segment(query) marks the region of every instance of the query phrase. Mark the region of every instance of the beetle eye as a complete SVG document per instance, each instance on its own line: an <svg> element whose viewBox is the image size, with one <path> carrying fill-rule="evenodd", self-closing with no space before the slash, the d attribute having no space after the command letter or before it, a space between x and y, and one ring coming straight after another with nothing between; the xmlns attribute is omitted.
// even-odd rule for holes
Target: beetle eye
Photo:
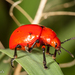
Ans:
<svg viewBox="0 0 75 75"><path fill-rule="evenodd" d="M55 43L55 47L57 47L57 43Z"/></svg>

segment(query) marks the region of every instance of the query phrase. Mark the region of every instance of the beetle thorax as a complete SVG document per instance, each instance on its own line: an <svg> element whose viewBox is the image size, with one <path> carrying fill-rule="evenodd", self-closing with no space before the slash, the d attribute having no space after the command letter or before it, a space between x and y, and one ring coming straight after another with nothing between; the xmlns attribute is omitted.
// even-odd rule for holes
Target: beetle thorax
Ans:
<svg viewBox="0 0 75 75"><path fill-rule="evenodd" d="M42 42L46 45L50 45L52 40L54 40L52 39L56 37L56 34L52 29L44 27L42 30L41 36L40 37Z"/></svg>

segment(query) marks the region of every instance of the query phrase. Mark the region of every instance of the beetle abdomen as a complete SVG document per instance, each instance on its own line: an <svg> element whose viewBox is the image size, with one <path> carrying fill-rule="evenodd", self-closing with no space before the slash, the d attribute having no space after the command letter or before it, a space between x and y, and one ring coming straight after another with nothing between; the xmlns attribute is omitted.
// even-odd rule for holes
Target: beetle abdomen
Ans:
<svg viewBox="0 0 75 75"><path fill-rule="evenodd" d="M15 30L14 31L11 35L10 37L9 44L9 48L12 49L13 49L19 44L22 46L27 46L27 43L30 47L37 39L39 39L42 29L43 28L38 25L36 25L32 24L34 25L28 24L30 25L24 25L19 27Z"/></svg>

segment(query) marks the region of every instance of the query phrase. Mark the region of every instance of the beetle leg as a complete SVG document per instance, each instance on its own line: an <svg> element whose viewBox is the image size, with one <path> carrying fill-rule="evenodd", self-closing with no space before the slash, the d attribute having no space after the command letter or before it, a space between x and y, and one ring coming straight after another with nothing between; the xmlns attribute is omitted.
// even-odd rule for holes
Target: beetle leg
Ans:
<svg viewBox="0 0 75 75"><path fill-rule="evenodd" d="M56 55L57 51L56 49L52 57L55 61L56 58Z"/></svg>
<svg viewBox="0 0 75 75"><path fill-rule="evenodd" d="M47 68L46 63L45 52L45 46L42 46L43 54L43 60L44 68L46 69Z"/></svg>
<svg viewBox="0 0 75 75"><path fill-rule="evenodd" d="M46 54L50 54L49 51L49 50L50 49L48 45L47 48Z"/></svg>
<svg viewBox="0 0 75 75"><path fill-rule="evenodd" d="M15 59L16 57L17 59L17 48L21 48L21 45L17 45L15 48L14 54L14 58L11 59L11 65L14 69L13 62Z"/></svg>
<svg viewBox="0 0 75 75"><path fill-rule="evenodd" d="M56 59L57 50L56 49L52 57L56 62L55 58ZM57 64L59 64L58 61Z"/></svg>
<svg viewBox="0 0 75 75"><path fill-rule="evenodd" d="M31 51L37 42L38 44L39 42L38 38L33 44L31 47L31 49L30 47L28 51L31 52Z"/></svg>
<svg viewBox="0 0 75 75"><path fill-rule="evenodd" d="M51 55L49 51L50 47L48 44L46 54L50 55L50 56L54 55L52 53Z"/></svg>

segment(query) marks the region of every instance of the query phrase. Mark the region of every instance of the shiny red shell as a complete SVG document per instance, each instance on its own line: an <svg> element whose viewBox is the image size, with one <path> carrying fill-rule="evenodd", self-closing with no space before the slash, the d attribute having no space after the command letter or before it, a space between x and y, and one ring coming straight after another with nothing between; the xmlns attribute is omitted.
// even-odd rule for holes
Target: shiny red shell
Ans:
<svg viewBox="0 0 75 75"><path fill-rule="evenodd" d="M28 46L30 48L37 39L39 40L39 43L36 43L35 47L38 47L43 44L45 45L49 45L55 47L55 43L57 43L58 46L56 47L59 48L61 44L59 39L58 38L56 34L52 29L42 26L41 26L34 24L27 24L29 25L24 25L19 27L15 30L13 32L10 37L9 44L9 48L11 49L15 49L15 48L19 43L22 47L21 50L25 50L25 46Z"/></svg>
<svg viewBox="0 0 75 75"><path fill-rule="evenodd" d="M19 43L22 47L22 49L23 51L26 45L27 47L27 43L30 47L38 38L39 40L39 38L41 34L42 28L38 25L24 25L19 27L11 34L11 36L9 42L9 48L12 49L14 49Z"/></svg>

